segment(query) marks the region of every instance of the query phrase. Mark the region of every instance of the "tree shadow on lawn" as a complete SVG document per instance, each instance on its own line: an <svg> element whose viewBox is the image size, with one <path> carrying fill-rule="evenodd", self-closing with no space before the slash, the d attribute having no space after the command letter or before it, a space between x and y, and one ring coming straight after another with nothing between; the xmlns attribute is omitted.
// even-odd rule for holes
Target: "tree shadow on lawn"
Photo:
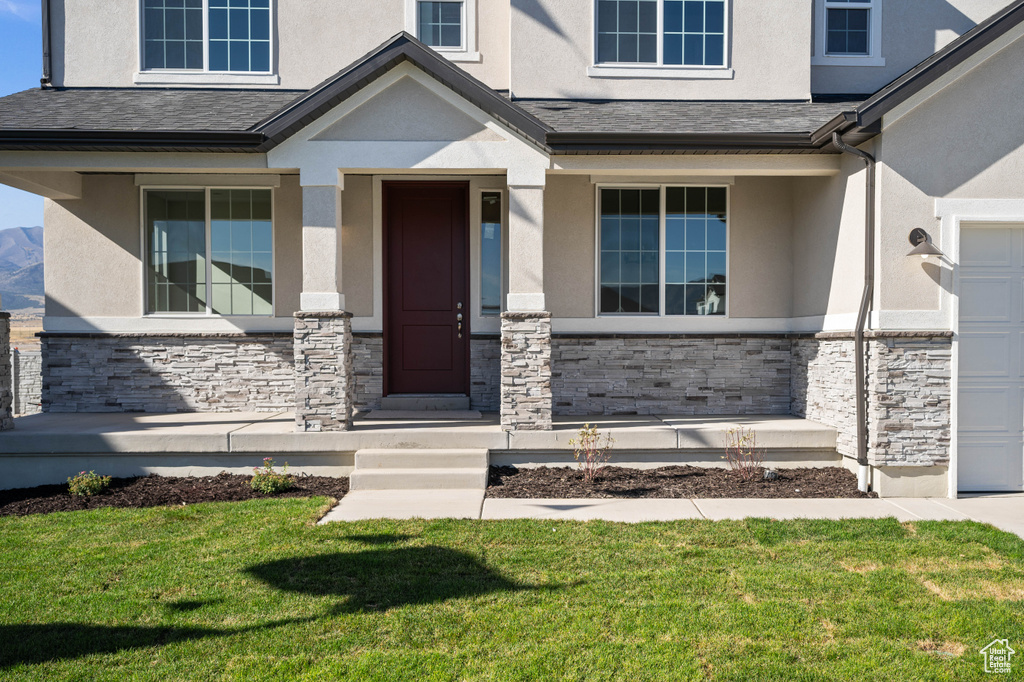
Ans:
<svg viewBox="0 0 1024 682"><path fill-rule="evenodd" d="M56 623L0 625L0 670L22 664L32 665L63 659L73 659L96 654L116 653L125 650L167 645L212 637L219 637L264 630L311 620L307 619L288 619L266 624L234 629L164 626L111 626L71 623Z"/></svg>
<svg viewBox="0 0 1024 682"><path fill-rule="evenodd" d="M531 590L560 590L562 585L535 586L517 583L488 568L471 555L444 547L426 546L418 547L375 549L352 553L337 553L287 558L249 567L245 572L278 590L314 595L347 597L346 601L333 608L334 613L353 613L365 611L382 611L406 605L427 604L500 592L512 593Z"/></svg>

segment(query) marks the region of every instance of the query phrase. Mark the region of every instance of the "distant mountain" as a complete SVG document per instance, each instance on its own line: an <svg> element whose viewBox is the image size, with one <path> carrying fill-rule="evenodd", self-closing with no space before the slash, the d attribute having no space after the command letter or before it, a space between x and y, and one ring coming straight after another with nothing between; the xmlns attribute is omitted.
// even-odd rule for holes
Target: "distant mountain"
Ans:
<svg viewBox="0 0 1024 682"><path fill-rule="evenodd" d="M0 230L0 304L6 310L16 310L42 307L44 294L43 273L43 229L39 227L22 227Z"/></svg>
<svg viewBox="0 0 1024 682"><path fill-rule="evenodd" d="M4 230L0 230L0 272L8 272L43 262L43 227L19 227Z"/></svg>

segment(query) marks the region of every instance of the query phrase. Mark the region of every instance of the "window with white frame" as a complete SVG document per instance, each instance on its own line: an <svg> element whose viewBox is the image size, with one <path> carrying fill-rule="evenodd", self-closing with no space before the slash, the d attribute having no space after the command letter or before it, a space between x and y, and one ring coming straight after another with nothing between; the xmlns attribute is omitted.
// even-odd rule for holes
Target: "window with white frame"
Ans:
<svg viewBox="0 0 1024 682"><path fill-rule="evenodd" d="M479 57L476 46L476 8L477 0L406 0L406 30L424 43L453 61L477 61Z"/></svg>
<svg viewBox="0 0 1024 682"><path fill-rule="evenodd" d="M727 260L727 189L723 187L662 187L647 188L599 188L599 313L603 315L638 314L670 316L726 314Z"/></svg>
<svg viewBox="0 0 1024 682"><path fill-rule="evenodd" d="M725 0L596 0L596 63L603 65L626 64L683 67L724 67L726 63L727 19Z"/></svg>
<svg viewBox="0 0 1024 682"><path fill-rule="evenodd" d="M880 50L881 36L881 0L816 0L816 15L817 19L814 63L818 65L848 65L861 66L884 65Z"/></svg>
<svg viewBox="0 0 1024 682"><path fill-rule="evenodd" d="M273 314L273 256L272 191L268 189L207 188L203 189L147 189L143 192L147 300L146 311L150 314L256 315L269 316Z"/></svg>
<svg viewBox="0 0 1024 682"><path fill-rule="evenodd" d="M165 70L181 70L226 73L269 73L271 69L272 18L271 0L142 0L142 51L141 66L144 71Z"/></svg>

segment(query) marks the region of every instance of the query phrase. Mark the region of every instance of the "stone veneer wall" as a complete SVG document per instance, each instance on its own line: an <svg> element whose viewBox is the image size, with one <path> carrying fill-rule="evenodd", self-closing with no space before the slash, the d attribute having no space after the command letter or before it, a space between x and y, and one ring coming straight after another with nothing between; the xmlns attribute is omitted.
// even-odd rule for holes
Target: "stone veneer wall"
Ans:
<svg viewBox="0 0 1024 682"><path fill-rule="evenodd" d="M331 311L327 312L295 312L294 341L295 369L295 420L297 432L345 431L351 428L354 409L356 385L353 363L353 338L351 326L352 313Z"/></svg>
<svg viewBox="0 0 1024 682"><path fill-rule="evenodd" d="M10 313L0 312L0 431L12 429L14 425L12 411L13 403L11 356L10 341Z"/></svg>
<svg viewBox="0 0 1024 682"><path fill-rule="evenodd" d="M294 408L294 350L292 334L168 334L160 335L104 334L43 334L42 339L43 412L188 412L285 411Z"/></svg>
<svg viewBox="0 0 1024 682"><path fill-rule="evenodd" d="M555 415L651 415L788 414L790 410L791 372L791 339L781 335L706 336L684 335L567 335L554 337L552 344L552 388Z"/></svg>
<svg viewBox="0 0 1024 682"><path fill-rule="evenodd" d="M552 428L552 353L551 314L544 312L507 312L502 314L501 329L501 401L500 418L502 428L508 430L548 430Z"/></svg>
<svg viewBox="0 0 1024 682"><path fill-rule="evenodd" d="M13 400L13 413L19 415L35 414L41 410L42 369L41 362L41 353L37 351L23 351L15 350L11 355L14 391Z"/></svg>
<svg viewBox="0 0 1024 682"><path fill-rule="evenodd" d="M869 460L874 466L928 466L948 464L950 455L951 429L951 400L952 358L951 335L932 336L917 334L894 334L869 340L868 380Z"/></svg>
<svg viewBox="0 0 1024 682"><path fill-rule="evenodd" d="M383 335L379 333L365 333L353 332L353 363L355 375L355 408L360 411L379 409L381 398L383 394Z"/></svg>
<svg viewBox="0 0 1024 682"><path fill-rule="evenodd" d="M499 411L501 402L501 339L499 335L492 337L475 337L471 339L471 408L482 411L495 412Z"/></svg>
<svg viewBox="0 0 1024 682"><path fill-rule="evenodd" d="M868 447L869 462L875 466L934 466L948 463L951 434L951 386L952 370L951 333L869 332L866 336L869 440ZM793 391L792 414L838 428L837 450L845 456L856 457L855 351L852 334L824 334L793 340Z"/></svg>

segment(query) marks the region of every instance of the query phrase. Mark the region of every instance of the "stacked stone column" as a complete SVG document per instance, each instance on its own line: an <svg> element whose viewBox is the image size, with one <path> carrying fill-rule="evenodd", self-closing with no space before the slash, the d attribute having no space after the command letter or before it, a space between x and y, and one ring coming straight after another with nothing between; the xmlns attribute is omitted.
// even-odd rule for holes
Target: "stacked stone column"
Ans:
<svg viewBox="0 0 1024 682"><path fill-rule="evenodd" d="M319 311L296 313L294 333L296 389L296 428L298 432L343 431L351 429L356 386L353 365L353 342L351 321L352 315L346 312Z"/></svg>
<svg viewBox="0 0 1024 682"><path fill-rule="evenodd" d="M11 365L10 326L10 313L0 312L0 431L14 429L14 423L12 411L13 401L13 369Z"/></svg>
<svg viewBox="0 0 1024 682"><path fill-rule="evenodd" d="M548 430L552 428L552 399L551 380L552 370L551 347L551 314L546 312L507 312L502 314L501 327L501 425L504 430Z"/></svg>

